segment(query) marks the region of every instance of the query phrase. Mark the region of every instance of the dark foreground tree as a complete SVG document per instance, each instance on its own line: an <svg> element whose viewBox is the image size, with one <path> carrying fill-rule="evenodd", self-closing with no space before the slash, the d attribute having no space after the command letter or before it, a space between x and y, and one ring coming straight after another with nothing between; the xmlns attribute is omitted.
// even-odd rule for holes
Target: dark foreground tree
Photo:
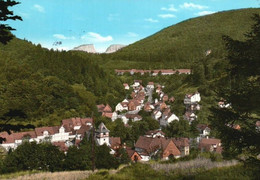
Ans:
<svg viewBox="0 0 260 180"><path fill-rule="evenodd" d="M237 157L241 157L241 159L252 160L258 164L260 164L259 158L257 161L257 157L260 153L260 132L255 123L260 120L260 15L254 15L252 19L256 22L252 27L251 31L245 35L246 39L245 41L240 41L234 40L227 36L222 37L225 41L228 54L227 59L229 65L226 72L226 76L218 83L218 93L219 99L222 99L231 104L230 108L221 108L219 107L211 109L213 114L211 124L212 126L217 132L222 141L224 149L224 156L232 158ZM239 130L234 128L237 123L241 127Z"/></svg>
<svg viewBox="0 0 260 180"><path fill-rule="evenodd" d="M0 0L0 21L15 20L22 20L22 18L20 16L14 15L13 11L10 11L8 8L16 5L20 3L12 0ZM16 29L11 27L7 24L4 24L0 23L0 42L3 44L7 44L13 37L13 35L9 32Z"/></svg>

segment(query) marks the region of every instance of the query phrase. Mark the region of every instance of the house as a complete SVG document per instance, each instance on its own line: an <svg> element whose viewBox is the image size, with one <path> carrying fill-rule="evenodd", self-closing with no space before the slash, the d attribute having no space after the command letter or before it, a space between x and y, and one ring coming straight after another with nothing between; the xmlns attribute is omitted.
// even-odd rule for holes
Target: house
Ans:
<svg viewBox="0 0 260 180"><path fill-rule="evenodd" d="M114 154L120 149L121 145L121 141L120 137L109 137L109 141L111 150L110 154Z"/></svg>
<svg viewBox="0 0 260 180"><path fill-rule="evenodd" d="M162 116L162 112L159 110L155 110L154 112L153 110L152 117L156 120L160 120L158 119Z"/></svg>
<svg viewBox="0 0 260 180"><path fill-rule="evenodd" d="M171 139L167 139L163 137L157 137L153 138L153 137L140 136L135 145L135 150L141 155L142 159L142 161L148 161L154 156L158 156L163 159L167 159L166 160L170 157L174 157L176 158L180 157L181 154L179 150Z"/></svg>
<svg viewBox="0 0 260 180"><path fill-rule="evenodd" d="M153 137L151 138L160 137L165 137L165 133L163 132L159 129L157 130L151 130L147 132L146 132L145 136L148 137Z"/></svg>
<svg viewBox="0 0 260 180"><path fill-rule="evenodd" d="M134 122L142 120L142 117L140 115L136 114L127 114L124 116L128 119L133 121Z"/></svg>
<svg viewBox="0 0 260 180"><path fill-rule="evenodd" d="M174 138L172 139L174 143L180 151L181 153L182 158L184 156L185 156L189 155L190 149L189 143L189 139L187 138Z"/></svg>
<svg viewBox="0 0 260 180"><path fill-rule="evenodd" d="M16 149L23 141L27 141L31 142L34 141L37 143L39 143L47 141L49 142L58 144L62 146L61 142L65 142L69 144L70 144L71 141L76 140L82 140L82 139L87 131L89 131L92 127L93 119L89 118L72 118L70 119L66 119L62 120L62 122L61 126L45 127L39 127L34 129L34 131L22 132L13 133L9 134L5 132L0 133L0 137L5 138L5 141L0 145L3 147L7 150L12 149Z"/></svg>
<svg viewBox="0 0 260 180"><path fill-rule="evenodd" d="M123 84L125 90L129 90L130 88L128 84L126 83Z"/></svg>
<svg viewBox="0 0 260 180"><path fill-rule="evenodd" d="M210 132L211 130L208 125L204 124L199 124L198 123L197 128L200 133L200 138L204 138L210 135Z"/></svg>
<svg viewBox="0 0 260 180"><path fill-rule="evenodd" d="M161 71L160 69L161 75L172 75L176 73L177 72L171 69L162 69Z"/></svg>
<svg viewBox="0 0 260 180"><path fill-rule="evenodd" d="M122 103L118 103L115 108L115 111L117 111L121 112L125 110L128 111L128 102L120 102Z"/></svg>
<svg viewBox="0 0 260 180"><path fill-rule="evenodd" d="M147 86L145 87L148 89L154 89L154 82L148 82Z"/></svg>
<svg viewBox="0 0 260 180"><path fill-rule="evenodd" d="M128 155L128 157L132 160L130 161L136 162L142 160L142 159L141 155L134 150L133 151L130 147L126 147L126 151Z"/></svg>
<svg viewBox="0 0 260 180"><path fill-rule="evenodd" d="M180 74L191 74L191 69L176 69L176 73L177 72Z"/></svg>
<svg viewBox="0 0 260 180"><path fill-rule="evenodd" d="M134 90L137 89L138 89L142 82L142 80L134 80L134 84L132 86Z"/></svg>
<svg viewBox="0 0 260 180"><path fill-rule="evenodd" d="M127 125L129 120L126 116L125 114L121 115L118 115L118 117L120 120L121 118L123 122L125 126L126 125Z"/></svg>
<svg viewBox="0 0 260 180"><path fill-rule="evenodd" d="M112 114L111 120L114 121L117 119L118 119L118 115L116 111L115 110Z"/></svg>
<svg viewBox="0 0 260 180"><path fill-rule="evenodd" d="M196 114L188 111L187 111L184 116L184 119L189 121L189 123L190 123L195 120L196 120L197 116L195 115Z"/></svg>
<svg viewBox="0 0 260 180"><path fill-rule="evenodd" d="M184 104L193 104L197 103L201 101L200 93L198 92L193 93L195 94L186 94L184 100Z"/></svg>
<svg viewBox="0 0 260 180"><path fill-rule="evenodd" d="M130 99L128 106L128 110L130 111L141 110L142 107L141 106L140 102L139 102L135 99L131 100Z"/></svg>
<svg viewBox="0 0 260 180"><path fill-rule="evenodd" d="M171 158L179 158L181 156L181 152L180 151L176 146L172 139L166 139L166 140L162 142L162 159L167 160Z"/></svg>
<svg viewBox="0 0 260 180"><path fill-rule="evenodd" d="M222 153L221 141L220 139L208 138L202 138L199 144L199 150L202 152L211 152Z"/></svg>
<svg viewBox="0 0 260 180"><path fill-rule="evenodd" d="M104 124L103 121L98 127L95 132L95 135L96 143L101 146L101 145L106 144L108 146L110 146L109 139L109 132L110 132Z"/></svg>
<svg viewBox="0 0 260 180"><path fill-rule="evenodd" d="M151 112L154 108L153 104L152 106L150 102L148 102L144 104L144 110L147 112Z"/></svg>
<svg viewBox="0 0 260 180"><path fill-rule="evenodd" d="M164 94L162 98L163 102L165 102L169 100L169 98L167 94L166 93L165 96Z"/></svg>

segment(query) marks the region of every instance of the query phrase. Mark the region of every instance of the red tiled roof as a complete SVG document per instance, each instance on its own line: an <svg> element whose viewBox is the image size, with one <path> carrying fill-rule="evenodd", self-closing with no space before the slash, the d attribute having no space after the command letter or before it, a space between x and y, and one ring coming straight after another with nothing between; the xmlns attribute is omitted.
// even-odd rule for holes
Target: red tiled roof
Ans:
<svg viewBox="0 0 260 180"><path fill-rule="evenodd" d="M154 82L148 82L148 85L154 85Z"/></svg>
<svg viewBox="0 0 260 180"><path fill-rule="evenodd" d="M175 145L179 148L185 147L189 146L189 142L188 138L174 138L172 139Z"/></svg>
<svg viewBox="0 0 260 180"><path fill-rule="evenodd" d="M137 114L126 114L125 117L129 119L134 119L135 118L142 119L142 116L141 116Z"/></svg>
<svg viewBox="0 0 260 180"><path fill-rule="evenodd" d="M220 139L210 138L202 138L200 142L200 144L208 144L212 145L221 143L221 140Z"/></svg>
<svg viewBox="0 0 260 180"><path fill-rule="evenodd" d="M102 110L105 112L112 112L112 108L107 104L105 108Z"/></svg>
<svg viewBox="0 0 260 180"><path fill-rule="evenodd" d="M203 124L199 124L198 123L197 128L201 130L205 130L208 126L209 125Z"/></svg>
<svg viewBox="0 0 260 180"><path fill-rule="evenodd" d="M59 126L55 126L53 127L43 127L35 128L36 137L37 136L43 136L43 132L46 131L48 131L49 135L52 135L59 132Z"/></svg>
<svg viewBox="0 0 260 180"><path fill-rule="evenodd" d="M5 144L14 143L15 139L14 140L13 134L9 134L6 132L1 132L0 135L0 137L6 139L1 143Z"/></svg>
<svg viewBox="0 0 260 180"><path fill-rule="evenodd" d="M170 154L174 154L172 155L177 156L181 155L181 152L180 151L175 144L171 139L166 139L162 141L162 147L163 151L170 151ZM173 144L173 148L169 148L171 147L169 145L172 143Z"/></svg>
<svg viewBox="0 0 260 180"><path fill-rule="evenodd" d="M121 145L121 141L120 137L110 137L109 140L109 142L112 148L114 148L114 146L120 146Z"/></svg>
<svg viewBox="0 0 260 180"><path fill-rule="evenodd" d="M109 118L112 118L113 114L113 112L104 112L103 111L102 116Z"/></svg>

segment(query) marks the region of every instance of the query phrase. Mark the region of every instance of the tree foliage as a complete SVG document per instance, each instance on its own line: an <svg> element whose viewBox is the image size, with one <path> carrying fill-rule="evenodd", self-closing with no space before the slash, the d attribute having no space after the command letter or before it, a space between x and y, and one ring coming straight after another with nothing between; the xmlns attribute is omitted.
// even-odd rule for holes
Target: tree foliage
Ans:
<svg viewBox="0 0 260 180"><path fill-rule="evenodd" d="M10 11L8 8L16 5L20 3L12 0L1 0L0 3L0 21L15 20L22 20L22 18L20 16L14 15L13 11ZM0 27L0 43L5 44L6 44L14 37L11 33L10 31L15 30L15 29L11 27L7 24L2 24L1 22Z"/></svg>
<svg viewBox="0 0 260 180"><path fill-rule="evenodd" d="M226 76L222 78L218 84L219 87L218 92L218 96L226 101L226 103L231 103L231 108L213 108L212 111L213 114L212 119L212 127L214 127L222 141L226 156L231 157L237 157L242 153L244 159L252 158L256 160L256 156L260 153L260 133L256 128L256 122L260 120L260 75L260 16L255 14L253 17L255 23L252 27L251 31L245 35L246 40L242 41L234 40L228 36L224 36L223 38L225 42L228 53L227 59L228 65L226 72ZM237 123L242 128L239 130L233 128Z"/></svg>

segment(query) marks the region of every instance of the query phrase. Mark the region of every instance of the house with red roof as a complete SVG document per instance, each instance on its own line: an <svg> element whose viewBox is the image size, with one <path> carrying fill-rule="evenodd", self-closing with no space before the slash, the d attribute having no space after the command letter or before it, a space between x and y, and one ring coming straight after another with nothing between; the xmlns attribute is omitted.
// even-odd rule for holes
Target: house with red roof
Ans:
<svg viewBox="0 0 260 180"><path fill-rule="evenodd" d="M153 156L160 155L158 156L165 160L169 159L169 157L179 158L181 156L181 152L180 151L175 144L172 139L168 139L163 137L158 136L154 137L140 136L135 145L135 151L139 153L142 158L142 161L149 161Z"/></svg>
<svg viewBox="0 0 260 180"><path fill-rule="evenodd" d="M220 139L210 138L202 138L199 144L199 150L202 152L211 152L222 153L221 141Z"/></svg>
<svg viewBox="0 0 260 180"><path fill-rule="evenodd" d="M17 148L23 141L27 141L31 142L34 141L38 143L45 142L43 141L48 141L52 143L59 142L64 142L66 143L71 141L74 139L78 140L82 140L82 139L87 131L89 131L92 127L93 120L90 118L73 118L69 119L66 119L62 120L62 122L61 126L43 127L39 127L34 129L34 131L22 132L13 133L9 134L5 132L0 133L0 137L4 138L6 140L2 142L1 146L5 148L6 150L13 149ZM57 144L61 144L63 143L59 143Z"/></svg>

